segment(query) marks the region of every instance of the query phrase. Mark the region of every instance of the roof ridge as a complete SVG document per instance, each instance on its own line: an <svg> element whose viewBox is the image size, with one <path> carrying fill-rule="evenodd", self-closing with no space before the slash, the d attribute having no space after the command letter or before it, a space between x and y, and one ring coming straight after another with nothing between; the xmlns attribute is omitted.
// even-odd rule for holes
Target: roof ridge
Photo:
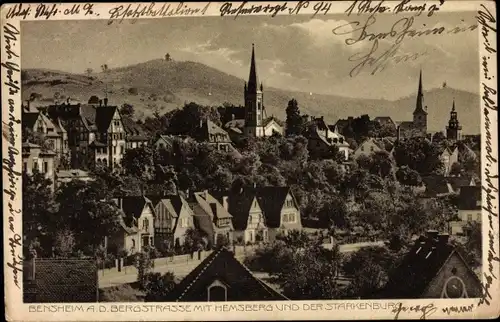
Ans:
<svg viewBox="0 0 500 322"><path fill-rule="evenodd" d="M215 259L221 252L223 248L222 247L218 250L217 250L215 254L209 262L202 268L198 274L192 281L184 290L181 294L177 299L176 301L178 302L187 292L191 287L200 277L205 270L212 264ZM211 256L213 254L212 252Z"/></svg>

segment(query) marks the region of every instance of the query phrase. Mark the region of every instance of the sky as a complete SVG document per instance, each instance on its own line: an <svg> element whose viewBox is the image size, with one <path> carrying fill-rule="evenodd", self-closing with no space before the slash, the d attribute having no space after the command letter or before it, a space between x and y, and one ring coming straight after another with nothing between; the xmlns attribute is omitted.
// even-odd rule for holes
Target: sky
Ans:
<svg viewBox="0 0 500 322"><path fill-rule="evenodd" d="M464 28L476 24L475 12L438 13L430 17L415 17L410 29L421 30L444 27L446 31L441 34L416 37L407 36L400 42L395 55L425 54L414 60L394 62L383 70L371 75L374 67L366 66L354 77L349 74L358 63L349 59L368 55L375 42L366 40L347 46L346 39L358 39L362 31L352 31L351 25L337 29L344 31L345 35L334 34L331 30L358 21L363 25L368 16L347 16L343 14L315 16L278 16L274 18L263 16L181 18L150 19L118 22L108 25L106 20L23 22L22 27L22 68L43 68L83 74L87 67L99 72L101 64L106 64L111 68L130 65L164 57L167 52L177 61L187 60L199 62L244 79L248 78L252 42L255 46L259 78L265 86L291 90L356 97L395 99L414 94L420 69L422 69L425 90L442 87L445 81L447 86L478 93L479 74L478 29L455 34L446 32L457 26ZM412 16L384 15L378 14L373 24L365 29L368 34L402 30L405 21L397 21ZM372 55L375 59L395 45L395 39L389 37L378 41L378 48Z"/></svg>

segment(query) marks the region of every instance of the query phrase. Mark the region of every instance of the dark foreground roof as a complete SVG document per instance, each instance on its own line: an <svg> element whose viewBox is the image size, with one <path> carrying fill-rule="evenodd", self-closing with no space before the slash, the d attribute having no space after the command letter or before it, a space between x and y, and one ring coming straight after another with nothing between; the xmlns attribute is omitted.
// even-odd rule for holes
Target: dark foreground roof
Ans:
<svg viewBox="0 0 500 322"><path fill-rule="evenodd" d="M64 302L68 303L77 302L97 302L98 298L98 283L97 264L94 259L35 259L34 268L32 260L24 264L25 274L29 276L25 280L24 284L25 302L38 303L57 303Z"/></svg>
<svg viewBox="0 0 500 322"><path fill-rule="evenodd" d="M437 236L435 241L429 241L427 237L421 236L415 243L411 250L405 256L401 263L391 275L382 293L384 298L393 298L404 299L419 298L455 250L453 246L447 243L447 239L439 241Z"/></svg>
<svg viewBox="0 0 500 322"><path fill-rule="evenodd" d="M167 301L188 302L198 301L203 302L208 300L207 288L216 280L224 284L227 288L227 301L252 301L289 300L257 278L241 263L235 258L233 253L228 250L223 246L210 255L178 284L174 290L169 295Z"/></svg>

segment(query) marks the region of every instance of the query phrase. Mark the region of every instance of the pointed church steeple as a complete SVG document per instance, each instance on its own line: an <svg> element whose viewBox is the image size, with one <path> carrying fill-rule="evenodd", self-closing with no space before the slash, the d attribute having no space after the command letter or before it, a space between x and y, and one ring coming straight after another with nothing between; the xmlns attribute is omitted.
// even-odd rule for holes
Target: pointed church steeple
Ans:
<svg viewBox="0 0 500 322"><path fill-rule="evenodd" d="M449 140L460 140L461 138L461 132L462 128L459 122L458 117L458 113L456 112L455 105L455 99L453 99L452 108L451 112L450 113L450 118L448 124L447 128L446 126L447 138Z"/></svg>
<svg viewBox="0 0 500 322"><path fill-rule="evenodd" d="M248 83L248 87L247 87L249 92L256 92L258 88L258 81L256 65L255 58L255 51L254 44L252 44L252 50L251 61L249 78Z"/></svg>
<svg viewBox="0 0 500 322"><path fill-rule="evenodd" d="M419 81L417 96L416 103L416 107L414 113L414 114L418 113L421 114L427 114L426 110L424 108L423 104L424 98L423 94L422 75L422 70L420 70Z"/></svg>

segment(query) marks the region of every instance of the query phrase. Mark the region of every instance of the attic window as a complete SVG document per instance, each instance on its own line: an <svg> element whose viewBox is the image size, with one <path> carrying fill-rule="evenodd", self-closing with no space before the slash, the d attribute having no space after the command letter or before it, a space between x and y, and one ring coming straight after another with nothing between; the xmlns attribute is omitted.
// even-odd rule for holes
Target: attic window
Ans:
<svg viewBox="0 0 500 322"><path fill-rule="evenodd" d="M211 302L216 302L227 301L227 288L224 284L217 280L216 280L207 288L208 298L207 296L207 301Z"/></svg>
<svg viewBox="0 0 500 322"><path fill-rule="evenodd" d="M451 272L454 276L457 272L457 270L454 266L451 271Z"/></svg>

